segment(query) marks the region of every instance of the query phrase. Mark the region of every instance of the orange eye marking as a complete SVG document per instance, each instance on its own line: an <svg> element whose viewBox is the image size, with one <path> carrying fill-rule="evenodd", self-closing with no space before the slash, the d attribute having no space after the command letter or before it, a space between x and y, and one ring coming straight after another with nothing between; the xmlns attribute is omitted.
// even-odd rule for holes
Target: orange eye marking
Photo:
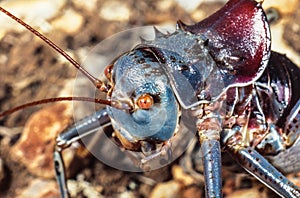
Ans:
<svg viewBox="0 0 300 198"><path fill-rule="evenodd" d="M151 107L154 103L154 101L151 95L147 94L144 94L142 95L138 98L137 103L138 107L142 109L150 109Z"/></svg>

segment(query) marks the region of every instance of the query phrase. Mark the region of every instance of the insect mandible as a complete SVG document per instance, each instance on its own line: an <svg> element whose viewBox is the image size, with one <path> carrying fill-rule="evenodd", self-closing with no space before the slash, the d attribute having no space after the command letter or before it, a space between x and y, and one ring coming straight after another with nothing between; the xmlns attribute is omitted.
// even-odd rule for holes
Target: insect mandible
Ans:
<svg viewBox="0 0 300 198"><path fill-rule="evenodd" d="M298 149L299 145L299 94L296 89L300 79L300 70L284 56L270 50L271 40L268 22L260 3L253 0L230 0L227 4L213 15L193 25L186 25L179 21L175 32L168 34L157 34L155 40L143 41L133 49L117 57L105 70L106 81L102 81L90 75L87 71L50 41L2 8L0 10L15 19L60 52L101 91L107 93L106 99L94 99L93 102L107 105L108 106L85 118L58 136L54 156L57 179L62 197L69 197L61 151L66 148L95 129L108 124L113 126L115 139L124 149L141 152L144 157L139 164L141 168L150 169L146 164L162 156L172 159L172 139L178 135L180 126L184 125L188 130L196 132L201 148L204 170L206 197L222 197L221 152L228 152L244 169L282 197L300 197L300 189L286 178L281 172L287 173L300 170ZM18 107L0 114L4 116L19 109ZM90 100L87 98L76 98L80 100Z"/></svg>

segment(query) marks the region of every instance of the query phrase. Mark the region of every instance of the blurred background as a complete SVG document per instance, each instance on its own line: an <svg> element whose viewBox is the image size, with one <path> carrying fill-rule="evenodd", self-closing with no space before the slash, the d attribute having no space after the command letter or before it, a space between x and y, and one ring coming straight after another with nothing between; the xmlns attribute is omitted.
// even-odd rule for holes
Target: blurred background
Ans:
<svg viewBox="0 0 300 198"><path fill-rule="evenodd" d="M101 41L117 33L131 28L149 25L157 25L163 27L175 27L176 21L180 19L187 24L192 24L203 19L224 5L225 0L195 0L191 1L175 0L142 0L138 1L130 0L91 0L87 1L75 0L10 0L0 2L2 6L44 34L78 61L82 62L91 49ZM72 122L72 103L57 103L48 105L32 107L15 113L0 119L0 197L38 197L42 198L59 197L58 188L55 181L52 160L52 154L55 136ZM43 42L21 26L4 15L0 13L0 112L25 103L45 98L64 96L72 96L74 82L77 72L64 58L59 55ZM91 156L79 143L64 152L69 178L68 182L73 197L203 197L203 178L197 174L186 174L181 165L183 160L191 160L187 157L177 160L171 165L152 172L142 173L136 173L124 172L110 168ZM272 35L272 50L285 54L296 64L300 66L300 3L296 0L265 0L263 5L265 9L274 8L277 13L271 25ZM223 179L224 187L223 191L226 197L277 197L260 183L243 174L236 174L225 170ZM300 174L296 173L288 176L291 180L300 186Z"/></svg>

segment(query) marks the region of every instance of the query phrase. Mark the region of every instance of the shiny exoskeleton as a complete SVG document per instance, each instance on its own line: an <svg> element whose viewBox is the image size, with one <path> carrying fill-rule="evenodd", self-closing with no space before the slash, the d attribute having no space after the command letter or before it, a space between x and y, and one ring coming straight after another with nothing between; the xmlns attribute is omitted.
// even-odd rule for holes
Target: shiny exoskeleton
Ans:
<svg viewBox="0 0 300 198"><path fill-rule="evenodd" d="M300 189L286 178L282 173L288 173L300 170L299 140L300 106L300 92L296 90L300 82L300 69L283 55L270 50L271 40L268 22L260 3L253 0L230 0L227 4L214 14L202 21L190 26L178 22L175 33L163 34L157 31L155 40L151 41L144 40L133 49L117 58L105 70L106 82L100 86L95 84L102 91L107 92L107 99L110 105L85 118L67 130L58 137L54 153L54 157L57 177L62 197L69 197L61 152L71 144L81 138L88 135L95 129L103 126L112 125L114 131L113 136L119 145L128 150L141 152L144 157L139 164L141 168L150 168L146 165L159 156L172 155L172 140L178 136L183 126L189 130L195 132L198 137L201 148L204 171L206 197L222 197L221 152L228 152L246 170L282 197L300 197Z"/></svg>

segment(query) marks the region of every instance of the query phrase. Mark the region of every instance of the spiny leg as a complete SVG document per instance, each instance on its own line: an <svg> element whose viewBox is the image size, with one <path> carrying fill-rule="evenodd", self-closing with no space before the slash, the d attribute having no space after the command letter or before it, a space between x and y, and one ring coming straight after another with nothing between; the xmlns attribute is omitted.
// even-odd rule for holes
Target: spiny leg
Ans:
<svg viewBox="0 0 300 198"><path fill-rule="evenodd" d="M55 169L56 179L59 187L61 198L66 198L70 197L66 182L65 167L64 162L62 156L62 149L55 147L55 150L53 154L54 163Z"/></svg>
<svg viewBox="0 0 300 198"><path fill-rule="evenodd" d="M299 141L300 135L300 100L297 101L297 102L286 119L284 130L284 132L287 136L287 142L288 146L291 146L295 144L295 142Z"/></svg>
<svg viewBox="0 0 300 198"><path fill-rule="evenodd" d="M206 198L222 198L222 173L221 169L222 169L221 161L220 136L221 129L220 126L220 120L216 118L212 118L202 123L198 127L198 131L200 140L202 157L204 169L205 188Z"/></svg>
<svg viewBox="0 0 300 198"><path fill-rule="evenodd" d="M237 145L229 147L229 151L246 170L251 174L258 178L262 182L269 187L274 191L280 195L284 197L300 197L300 188L295 185L291 182L280 172L275 168L275 166L279 168L286 173L287 173L299 170L298 160L300 144L297 144L297 140L299 137L300 132L299 127L300 116L299 112L300 108L300 101L298 101L292 110L290 114L286 119L286 124L283 132L287 134L286 144L290 147L286 149L284 144L281 142L280 133L276 131L276 127L271 123L269 127L270 129L269 136L266 136L264 140L255 147L263 150L267 145L269 150L279 153L269 158L272 164L268 161L261 155L255 150L251 147L244 147Z"/></svg>
<svg viewBox="0 0 300 198"><path fill-rule="evenodd" d="M206 140L202 142L201 147L203 158L204 173L206 197L209 198L217 198L222 197L222 178L221 167L222 169L221 162L221 157L220 142L217 140Z"/></svg>
<svg viewBox="0 0 300 198"><path fill-rule="evenodd" d="M229 147L229 151L236 160L250 173L275 192L281 196L287 198L300 198L300 188L291 182L281 173L272 165L261 155L257 151L250 147L240 147L234 146L236 147Z"/></svg>
<svg viewBox="0 0 300 198"><path fill-rule="evenodd" d="M283 134L286 138L285 139L285 144L286 148L278 153L278 154L271 157L270 158L270 162L276 167L277 167L285 173L291 173L300 171L300 116L300 100L298 100L296 104L294 106L290 113L286 118L285 126L284 127ZM280 134L279 131L278 134Z"/></svg>
<svg viewBox="0 0 300 198"><path fill-rule="evenodd" d="M56 140L57 142L53 154L56 177L59 187L62 198L70 197L66 182L65 168L64 163L62 156L62 151L67 148L73 143L77 141L81 138L90 134L98 131L99 127L103 127L111 122L108 116L106 109L102 109L91 115L84 118L80 121L76 123L69 128L64 132L59 135Z"/></svg>

